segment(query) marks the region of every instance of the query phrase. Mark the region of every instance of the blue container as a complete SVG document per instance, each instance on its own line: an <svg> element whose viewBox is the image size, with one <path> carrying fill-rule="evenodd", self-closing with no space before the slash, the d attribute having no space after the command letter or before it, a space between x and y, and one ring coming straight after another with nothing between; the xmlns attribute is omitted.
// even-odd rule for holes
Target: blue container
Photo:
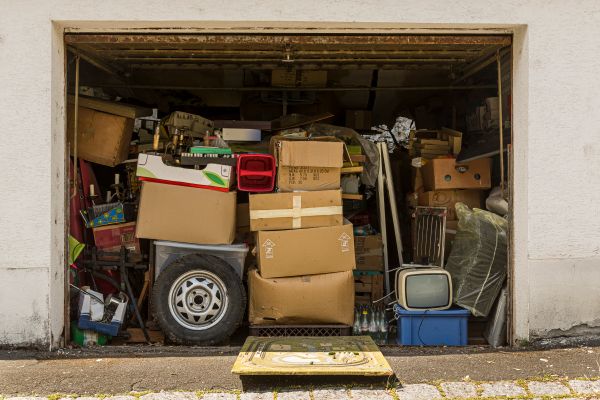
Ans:
<svg viewBox="0 0 600 400"><path fill-rule="evenodd" d="M417 311L408 311L396 304L394 308L395 313L398 318L397 327L397 344L408 346L467 346L468 334L467 324L470 311L458 307L454 307L448 310L438 311L429 310Z"/></svg>

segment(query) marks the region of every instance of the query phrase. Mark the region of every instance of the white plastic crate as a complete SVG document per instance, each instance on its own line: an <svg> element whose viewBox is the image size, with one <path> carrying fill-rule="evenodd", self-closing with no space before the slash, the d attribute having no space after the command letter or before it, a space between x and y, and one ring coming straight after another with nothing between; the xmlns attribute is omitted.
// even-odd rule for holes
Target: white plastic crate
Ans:
<svg viewBox="0 0 600 400"><path fill-rule="evenodd" d="M232 266L242 280L244 274L244 269L245 259L248 252L248 246L245 244L219 245L203 245L166 241L155 241L155 278L157 278L163 269L176 260L183 256L190 254L199 254L212 255L222 259Z"/></svg>

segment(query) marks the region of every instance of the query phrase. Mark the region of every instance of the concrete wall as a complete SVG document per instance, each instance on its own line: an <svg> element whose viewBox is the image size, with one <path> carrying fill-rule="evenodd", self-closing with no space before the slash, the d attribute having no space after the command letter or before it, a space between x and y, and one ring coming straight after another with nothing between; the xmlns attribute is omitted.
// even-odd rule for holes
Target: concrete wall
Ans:
<svg viewBox="0 0 600 400"><path fill-rule="evenodd" d="M409 27L470 29L495 27L515 32L514 106L515 192L514 256L515 266L515 320L517 337L555 335L579 325L599 325L600 293L597 286L600 276L600 155L599 128L595 116L600 107L599 50L600 3L594 0L573 2L532 0L526 2L513 0L397 1L327 1L271 1L134 0L126 2L107 0L101 2L68 0L4 2L0 19L0 119L2 125L0 210L0 336L0 344L57 344L61 333L63 298L64 163L64 51L59 37L65 27L106 31L119 28L201 28L226 25L339 28ZM237 24L228 21L262 21Z"/></svg>

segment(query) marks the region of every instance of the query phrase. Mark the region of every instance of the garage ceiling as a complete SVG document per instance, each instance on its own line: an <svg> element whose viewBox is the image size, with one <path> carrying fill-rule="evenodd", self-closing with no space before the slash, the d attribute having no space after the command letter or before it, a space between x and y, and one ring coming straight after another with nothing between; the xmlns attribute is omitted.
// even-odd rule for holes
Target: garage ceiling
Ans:
<svg viewBox="0 0 600 400"><path fill-rule="evenodd" d="M65 38L66 44L88 61L108 72L121 73L139 70L168 69L229 68L270 69L290 67L312 69L419 69L423 68L460 71L490 56L498 50L511 44L511 37L504 35L298 35L227 34L67 34Z"/></svg>

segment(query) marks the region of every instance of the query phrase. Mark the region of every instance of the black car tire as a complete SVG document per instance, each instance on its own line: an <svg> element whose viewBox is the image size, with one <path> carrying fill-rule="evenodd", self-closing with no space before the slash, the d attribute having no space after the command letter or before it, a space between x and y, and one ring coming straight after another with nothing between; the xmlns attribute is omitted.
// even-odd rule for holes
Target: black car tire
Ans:
<svg viewBox="0 0 600 400"><path fill-rule="evenodd" d="M166 266L157 279L154 285L151 302L152 311L165 335L171 342L189 345L213 345L221 343L230 337L239 326L244 316L247 302L246 292L241 279L233 268L225 261L215 256L196 254L191 254L183 257ZM210 315L214 311L216 315Z"/></svg>

